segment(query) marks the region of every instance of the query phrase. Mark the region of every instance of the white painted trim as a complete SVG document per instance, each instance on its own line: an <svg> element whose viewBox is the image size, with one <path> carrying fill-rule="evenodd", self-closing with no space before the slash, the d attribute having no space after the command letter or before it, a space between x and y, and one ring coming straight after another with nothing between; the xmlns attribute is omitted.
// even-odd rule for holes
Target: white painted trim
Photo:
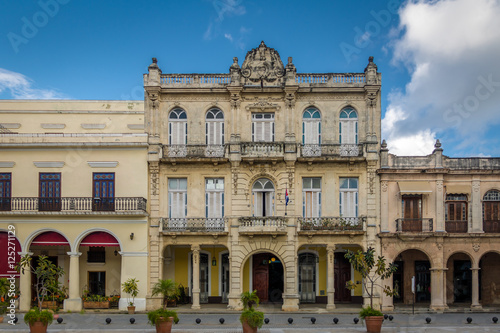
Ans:
<svg viewBox="0 0 500 333"><path fill-rule="evenodd" d="M88 219L83 220L77 219L79 220L63 220L57 221L48 219L32 221L32 220L27 221L17 220L2 220L3 223L9 223L32 224L42 224L40 223L49 224L47 223L54 224L58 224L79 223L77 224L86 223L91 223L100 224L104 223L109 224L146 224L148 220L139 221L117 220L112 221L94 220L86 220Z"/></svg>
<svg viewBox="0 0 500 333"><path fill-rule="evenodd" d="M47 129L64 129L66 126L66 124L62 123L44 123L40 124L42 128Z"/></svg>
<svg viewBox="0 0 500 333"><path fill-rule="evenodd" d="M38 168L62 168L65 164L65 162L61 161L51 161L53 162L45 161L41 161L35 162L34 160L33 164Z"/></svg>
<svg viewBox="0 0 500 333"><path fill-rule="evenodd" d="M6 162L0 162L0 168L10 168L15 167L13 166L17 163L13 162L9 162L5 161Z"/></svg>
<svg viewBox="0 0 500 333"><path fill-rule="evenodd" d="M82 128L87 129L104 129L106 126L106 124L92 123L82 123L81 126Z"/></svg>
<svg viewBox="0 0 500 333"><path fill-rule="evenodd" d="M149 255L149 253L147 252L129 252L119 251L118 253L123 257L148 257Z"/></svg>
<svg viewBox="0 0 500 333"><path fill-rule="evenodd" d="M6 129L17 129L21 127L21 124L19 123L0 123L0 126Z"/></svg>
<svg viewBox="0 0 500 333"><path fill-rule="evenodd" d="M93 161L95 162L87 161L88 165L92 168L115 168L120 163L117 161Z"/></svg>
<svg viewBox="0 0 500 333"><path fill-rule="evenodd" d="M145 128L144 124L127 124L127 127L132 130L144 130Z"/></svg>

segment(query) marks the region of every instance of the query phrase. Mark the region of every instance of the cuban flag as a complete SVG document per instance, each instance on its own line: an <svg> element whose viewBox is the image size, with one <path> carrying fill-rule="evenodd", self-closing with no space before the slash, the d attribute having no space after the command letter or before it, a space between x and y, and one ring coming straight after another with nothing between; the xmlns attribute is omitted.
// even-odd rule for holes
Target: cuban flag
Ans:
<svg viewBox="0 0 500 333"><path fill-rule="evenodd" d="M286 206L288 205L289 201L289 197L287 189L286 188L285 195L285 200Z"/></svg>

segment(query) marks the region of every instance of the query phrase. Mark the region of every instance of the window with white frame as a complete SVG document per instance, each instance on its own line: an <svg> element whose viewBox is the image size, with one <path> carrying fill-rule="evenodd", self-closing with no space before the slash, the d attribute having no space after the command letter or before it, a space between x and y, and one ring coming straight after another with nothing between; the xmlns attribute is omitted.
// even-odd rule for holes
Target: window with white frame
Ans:
<svg viewBox="0 0 500 333"><path fill-rule="evenodd" d="M302 130L302 143L305 145L317 145L321 144L321 115L318 109L314 108L309 108L304 111L303 115Z"/></svg>
<svg viewBox="0 0 500 333"><path fill-rule="evenodd" d="M224 215L224 178L207 178L205 181L205 194L206 208L205 212L207 218L222 218Z"/></svg>
<svg viewBox="0 0 500 333"><path fill-rule="evenodd" d="M206 115L206 145L224 145L224 114L220 109L214 108L208 111Z"/></svg>
<svg viewBox="0 0 500 333"><path fill-rule="evenodd" d="M274 142L274 113L252 113L252 142Z"/></svg>
<svg viewBox="0 0 500 333"><path fill-rule="evenodd" d="M274 216L274 201L275 191L273 183L268 179L262 178L257 180L254 184L252 189L253 211L253 216L259 217Z"/></svg>
<svg viewBox="0 0 500 333"><path fill-rule="evenodd" d="M187 213L187 178L168 178L168 196L169 218L172 219L181 219L186 217Z"/></svg>
<svg viewBox="0 0 500 333"><path fill-rule="evenodd" d="M321 217L321 178L303 178L303 218L314 218Z"/></svg>
<svg viewBox="0 0 500 333"><path fill-rule="evenodd" d="M356 111L352 107L347 107L342 110L340 114L339 129L339 142L342 144L358 144L358 119Z"/></svg>
<svg viewBox="0 0 500 333"><path fill-rule="evenodd" d="M358 178L340 178L340 195L339 199L340 207L340 216L345 217L358 217Z"/></svg>
<svg viewBox="0 0 500 333"><path fill-rule="evenodd" d="M169 133L169 145L183 145L187 144L187 114L183 109L177 108L171 111L169 115L169 121L168 125Z"/></svg>

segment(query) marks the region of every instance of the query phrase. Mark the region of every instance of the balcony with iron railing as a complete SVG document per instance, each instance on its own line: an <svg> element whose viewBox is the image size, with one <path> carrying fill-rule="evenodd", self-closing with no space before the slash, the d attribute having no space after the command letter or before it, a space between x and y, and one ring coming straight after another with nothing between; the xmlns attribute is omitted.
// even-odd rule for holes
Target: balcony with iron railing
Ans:
<svg viewBox="0 0 500 333"><path fill-rule="evenodd" d="M321 217L307 218L301 217L298 219L300 227L300 231L340 231L344 232L355 231L366 231L366 217Z"/></svg>
<svg viewBox="0 0 500 333"><path fill-rule="evenodd" d="M396 232L433 232L433 218L400 218L396 220Z"/></svg>
<svg viewBox="0 0 500 333"><path fill-rule="evenodd" d="M0 214L16 214L42 212L49 212L65 214L78 214L83 213L104 214L102 213L114 214L118 213L123 214L146 214L146 199L141 197L126 197L104 198L80 197L66 197L50 198L28 197L13 197L9 198L0 198Z"/></svg>
<svg viewBox="0 0 500 333"><path fill-rule="evenodd" d="M199 232L203 233L208 232L227 232L226 227L227 223L225 218L162 218L161 223L162 231L165 233L194 232Z"/></svg>
<svg viewBox="0 0 500 333"><path fill-rule="evenodd" d="M325 157L359 157L363 156L363 144L306 144L300 146L300 157L304 158Z"/></svg>
<svg viewBox="0 0 500 333"><path fill-rule="evenodd" d="M209 159L217 158L221 159L226 157L226 145L163 145L163 159L198 159L211 158Z"/></svg>
<svg viewBox="0 0 500 333"><path fill-rule="evenodd" d="M248 216L238 218L239 232L243 234L263 234L268 233L275 234L279 233L282 234L286 233L286 229L288 225L288 217L280 216L258 217L252 217Z"/></svg>
<svg viewBox="0 0 500 333"><path fill-rule="evenodd" d="M467 233L468 231L468 221L466 220L449 220L445 221L445 231L449 233Z"/></svg>

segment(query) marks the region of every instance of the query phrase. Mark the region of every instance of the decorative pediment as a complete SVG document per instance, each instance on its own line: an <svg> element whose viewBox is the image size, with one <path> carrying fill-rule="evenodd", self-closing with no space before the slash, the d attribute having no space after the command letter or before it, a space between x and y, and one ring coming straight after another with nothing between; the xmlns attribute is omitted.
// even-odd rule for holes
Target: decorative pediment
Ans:
<svg viewBox="0 0 500 333"><path fill-rule="evenodd" d="M243 84L246 85L275 86L282 85L285 72L284 66L277 51L272 48L267 47L263 41L262 41L258 48L255 48L248 52L242 65L241 70L241 74L243 78Z"/></svg>
<svg viewBox="0 0 500 333"><path fill-rule="evenodd" d="M279 111L281 107L277 104L271 102L271 98L267 99L257 99L256 97L256 102L251 104L249 104L244 108L248 111L262 111L260 112L269 111Z"/></svg>

